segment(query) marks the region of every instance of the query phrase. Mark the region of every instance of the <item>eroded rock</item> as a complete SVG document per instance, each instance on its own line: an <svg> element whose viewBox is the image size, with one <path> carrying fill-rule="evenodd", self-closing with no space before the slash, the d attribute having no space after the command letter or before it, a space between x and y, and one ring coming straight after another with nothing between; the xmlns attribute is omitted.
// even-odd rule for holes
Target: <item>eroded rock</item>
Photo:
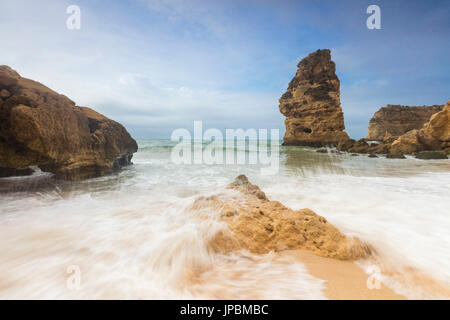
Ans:
<svg viewBox="0 0 450 320"><path fill-rule="evenodd" d="M386 143L378 143L380 144L373 143L369 143L363 138L355 142L355 139L341 140L337 147L338 150L353 153L360 153L365 154L369 153L376 154L376 153L381 154L385 154L389 153L390 144Z"/></svg>
<svg viewBox="0 0 450 320"><path fill-rule="evenodd" d="M406 159L405 155L402 153L390 153L386 155L386 158L391 159Z"/></svg>
<svg viewBox="0 0 450 320"><path fill-rule="evenodd" d="M259 187L250 183L246 176L240 175L228 188L239 191L241 196L233 200L216 196L197 199L194 204L195 209L208 207L220 211L221 219L228 224L230 233L221 232L210 242L215 251L228 252L234 250L245 249L258 254L263 254L272 251L279 251L297 249L304 249L311 250L320 256L346 260L355 260L366 256L371 253L369 247L358 240L344 235L324 218L318 215L309 209L293 210L286 207L278 201L270 201Z"/></svg>
<svg viewBox="0 0 450 320"><path fill-rule="evenodd" d="M0 66L0 90L2 97L0 108L0 176L8 176L30 166L37 166L44 171L54 173L58 177L66 179L79 179L98 176L111 172L113 169L130 163L133 153L137 151L137 144L122 125L86 107L80 107L63 95L59 94L35 81L21 77L18 73L7 66Z"/></svg>
<svg viewBox="0 0 450 320"><path fill-rule="evenodd" d="M445 153L437 151L421 151L416 154L416 158L419 159L427 160L434 159L448 159L447 155Z"/></svg>
<svg viewBox="0 0 450 320"><path fill-rule="evenodd" d="M444 106L440 105L426 106L412 106L388 105L387 106L380 108L371 119L369 123L367 140L373 140L391 142L400 136L414 129L421 129L430 119L432 115L442 110Z"/></svg>
<svg viewBox="0 0 450 320"><path fill-rule="evenodd" d="M432 115L429 121L419 130L412 130L401 136L393 142L390 148L392 152L414 153L421 151L444 150L450 147L450 101L447 102L442 110Z"/></svg>
<svg viewBox="0 0 450 320"><path fill-rule="evenodd" d="M279 108L281 113L286 116L285 122L286 130L283 145L325 146L330 145L334 146L338 144L341 139L350 139L345 131L344 118L340 103L340 82L335 73L335 64L331 59L331 54L329 49L323 49L312 53L299 62L297 72L294 78L290 82L287 90L282 96L279 101Z"/></svg>

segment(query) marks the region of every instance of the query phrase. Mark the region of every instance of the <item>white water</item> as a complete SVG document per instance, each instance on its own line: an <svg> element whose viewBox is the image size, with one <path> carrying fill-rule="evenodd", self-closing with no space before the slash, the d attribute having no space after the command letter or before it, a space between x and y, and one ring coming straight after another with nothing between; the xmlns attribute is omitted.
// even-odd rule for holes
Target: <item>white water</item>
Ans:
<svg viewBox="0 0 450 320"><path fill-rule="evenodd" d="M0 298L151 298L164 299L187 298L298 299L323 298L324 282L308 274L304 266L297 262L281 260L272 254L258 256L240 251L228 257L208 251L207 241L226 226L218 220L215 212L195 212L188 209L197 197L220 191L239 174L246 174L252 182L258 184L272 200L277 200L294 209L308 207L326 218L347 234L355 235L371 244L377 250L376 262L383 270L383 281L398 292L413 298L441 297L437 293L409 276L421 274L449 287L450 283L450 160L423 161L414 159L401 160L316 154L313 150L289 147L281 149L280 173L275 176L260 176L258 166L190 165L173 165L170 160L170 143L166 141L139 141L140 151L134 156L134 165L117 174L87 181L28 191L0 195ZM81 272L80 290L69 290L67 267L78 266Z"/></svg>

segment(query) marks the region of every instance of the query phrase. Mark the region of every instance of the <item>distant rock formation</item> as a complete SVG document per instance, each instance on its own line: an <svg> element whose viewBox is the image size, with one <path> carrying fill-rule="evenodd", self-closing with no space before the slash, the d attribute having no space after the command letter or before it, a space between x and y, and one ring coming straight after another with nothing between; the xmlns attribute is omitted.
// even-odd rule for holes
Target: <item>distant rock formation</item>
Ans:
<svg viewBox="0 0 450 320"><path fill-rule="evenodd" d="M443 151L445 154L450 153L450 101L445 104L442 110L432 115L428 122L425 123L422 128L411 130L397 138L389 139L385 138L383 142L379 143L368 143L366 139L361 139L357 141L351 139L345 140L341 140L337 147L338 151L343 151L357 153L370 153L374 154L378 153L391 155L415 154L422 151ZM443 159L445 157L439 156Z"/></svg>
<svg viewBox="0 0 450 320"><path fill-rule="evenodd" d="M103 175L115 168L130 164L133 153L137 151L137 144L122 125L86 107L80 107L63 95L57 93L39 83L29 79L23 78L15 71L7 66L0 66L0 176L26 175L30 173L29 166L37 166L44 171L54 173L58 178L69 179L81 179Z"/></svg>
<svg viewBox="0 0 450 320"><path fill-rule="evenodd" d="M392 143L390 148L392 152L413 153L426 150L444 150L448 152L450 149L450 101L448 101L440 112L433 114L428 122L420 129L412 130L401 136Z"/></svg>
<svg viewBox="0 0 450 320"><path fill-rule="evenodd" d="M354 260L370 255L370 248L355 238L348 237L344 235L324 218L318 215L309 209L293 210L276 201L270 201L259 187L249 182L246 176L240 174L228 187L240 192L239 196L232 198L228 196L215 195L208 197L202 197L196 200L193 206L193 210L212 209L221 214L221 219L228 224L229 230L217 234L211 242L211 246L215 251L224 252L235 250L245 249L257 254L263 254L276 251L303 249L310 250L320 256L344 260Z"/></svg>
<svg viewBox="0 0 450 320"><path fill-rule="evenodd" d="M443 105L423 106L412 106L388 105L387 106L380 108L373 116L369 123L367 140L386 141L395 139L411 130L417 129L421 129L425 123L429 121L432 115L442 110Z"/></svg>
<svg viewBox="0 0 450 320"><path fill-rule="evenodd" d="M313 52L299 62L297 72L294 78L290 82L287 90L282 96L279 101L279 108L281 113L286 116L285 122L286 130L284 138L284 145L297 145L316 146L337 145L340 140L349 138L345 130L343 113L340 104L340 82L335 73L335 64L331 59L331 55L330 50L325 49Z"/></svg>

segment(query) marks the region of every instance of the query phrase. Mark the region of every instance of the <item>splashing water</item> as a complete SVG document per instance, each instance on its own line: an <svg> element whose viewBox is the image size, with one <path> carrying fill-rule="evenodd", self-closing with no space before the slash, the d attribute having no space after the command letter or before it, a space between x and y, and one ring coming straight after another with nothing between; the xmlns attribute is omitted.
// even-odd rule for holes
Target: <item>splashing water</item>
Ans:
<svg viewBox="0 0 450 320"><path fill-rule="evenodd" d="M385 282L398 292L410 297L440 297L433 290L408 276L412 271L450 287L450 222L449 209L450 162L446 160L423 161L410 158L402 160L319 154L308 148L281 147L280 172L275 176L260 176L259 165L175 165L169 160L173 143L163 140L141 140L133 165L115 174L100 178L70 183L54 182L46 175L1 180L12 192L0 194L0 298L143 298L167 299L186 298L261 299L323 299L324 281L311 276L300 262L270 254L256 256L245 251L224 255L213 252L208 245L209 240L226 227L215 212L197 212L189 209L196 198L220 192L239 174L245 174L271 198L295 209L308 207L326 218L345 233L357 236L372 245L376 251L373 262L382 267ZM68 282L77 275L80 287L72 288ZM72 273L70 266L77 266L79 274Z"/></svg>

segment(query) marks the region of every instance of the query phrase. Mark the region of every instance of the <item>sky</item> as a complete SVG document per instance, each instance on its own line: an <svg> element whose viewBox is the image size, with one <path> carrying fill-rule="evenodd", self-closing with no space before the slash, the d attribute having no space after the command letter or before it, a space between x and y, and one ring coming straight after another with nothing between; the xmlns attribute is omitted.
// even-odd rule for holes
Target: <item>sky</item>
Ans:
<svg viewBox="0 0 450 320"><path fill-rule="evenodd" d="M450 1L346 0L337 1L201 0L184 1L130 0L91 1L86 0L0 0L0 64L8 65L25 77L36 80L67 96L81 106L88 106L123 124L135 138L169 138L174 129L185 128L192 131L194 120L202 120L204 128L233 129L266 129L279 128L284 134L284 118L278 110L278 100L295 74L297 63L311 52L326 48L330 49L341 84L341 102L347 131L352 138L358 139L367 135L368 121L379 108L387 104L420 105L443 104L450 99ZM369 30L366 25L368 5L377 4L381 10L381 29ZM69 30L65 23L70 15L66 11L69 5L78 5L81 11L81 29Z"/></svg>

